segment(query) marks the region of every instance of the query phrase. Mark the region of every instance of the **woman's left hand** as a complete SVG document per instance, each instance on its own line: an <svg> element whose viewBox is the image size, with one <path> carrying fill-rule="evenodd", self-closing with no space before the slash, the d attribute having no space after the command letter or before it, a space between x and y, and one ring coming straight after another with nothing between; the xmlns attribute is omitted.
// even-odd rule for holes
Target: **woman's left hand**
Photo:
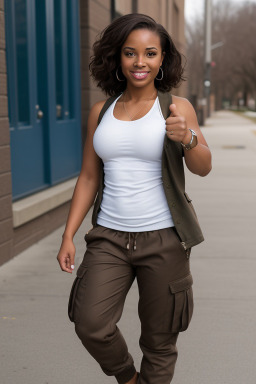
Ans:
<svg viewBox="0 0 256 384"><path fill-rule="evenodd" d="M187 126L187 122L185 117L179 114L176 104L171 104L169 107L171 114L166 120L166 133L169 139L170 139L177 142L182 142L183 144L187 144L190 142L191 138L191 133L188 129Z"/></svg>
<svg viewBox="0 0 256 384"><path fill-rule="evenodd" d="M185 162L188 168L191 172L201 176L207 175L211 169L211 154L206 141L199 127L196 114L194 109L190 102L186 99L173 95L174 102L169 107L171 114L166 120L166 131L167 137L175 142L183 143L185 145L190 143L192 135L190 129L193 129L197 135L198 143L195 147L190 150L183 151Z"/></svg>

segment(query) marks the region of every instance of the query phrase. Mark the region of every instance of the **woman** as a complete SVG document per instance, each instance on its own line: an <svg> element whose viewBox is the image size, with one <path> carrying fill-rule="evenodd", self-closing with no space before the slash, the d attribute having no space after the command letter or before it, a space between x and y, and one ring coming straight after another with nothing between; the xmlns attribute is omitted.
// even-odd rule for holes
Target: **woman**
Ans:
<svg viewBox="0 0 256 384"><path fill-rule="evenodd" d="M211 171L211 153L198 125L194 109L186 99L170 95L169 91L183 80L181 58L167 31L150 17L140 14L129 14L116 19L102 33L99 39L94 45L94 53L90 65L91 72L99 87L113 98L96 103L90 111L82 167L74 192L60 250L57 257L62 270L71 273L74 268L75 247L72 239L90 208L94 205L92 221L93 227L85 236L87 248L71 290L69 304L69 317L75 324L75 329L84 346L97 361L106 375L114 376L119 384L169 384L172 379L177 356L176 342L179 333L187 328L191 320L193 309L192 278L190 271L190 248L204 240L190 200L184 189L183 155L187 167L193 173L204 176ZM134 362L120 331L116 325L121 316L125 298L136 276L139 292L139 314L141 325L140 347L143 353L140 372L136 372Z"/></svg>

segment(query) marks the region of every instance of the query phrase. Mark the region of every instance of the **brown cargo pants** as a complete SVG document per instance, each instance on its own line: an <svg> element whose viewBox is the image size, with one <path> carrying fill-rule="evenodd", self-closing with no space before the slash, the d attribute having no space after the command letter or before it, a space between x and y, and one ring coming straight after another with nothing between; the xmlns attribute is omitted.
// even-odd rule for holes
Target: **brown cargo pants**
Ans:
<svg viewBox="0 0 256 384"><path fill-rule="evenodd" d="M192 276L190 272L189 258L190 252L183 249L175 229L170 227L165 229L134 233L119 231L96 225L84 237L88 245L83 260L78 269L70 294L68 309L70 320L75 323L75 331L86 349L100 365L104 373L109 376L114 376L119 384L124 384L132 378L136 371L133 358L128 351L127 345L119 329L116 325L121 316L126 296L135 278L137 278L139 294L138 312L141 323L141 332L139 343L143 356L140 369L139 384L169 384L172 379L177 358L177 352L176 343L179 332L186 330L191 320L193 309Z"/></svg>

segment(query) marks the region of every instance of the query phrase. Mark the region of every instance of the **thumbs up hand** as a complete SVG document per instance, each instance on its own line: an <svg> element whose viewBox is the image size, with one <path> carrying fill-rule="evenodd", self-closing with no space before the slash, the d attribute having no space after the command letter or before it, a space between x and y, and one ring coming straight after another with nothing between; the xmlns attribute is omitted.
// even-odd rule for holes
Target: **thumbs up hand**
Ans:
<svg viewBox="0 0 256 384"><path fill-rule="evenodd" d="M188 135L189 137L191 136L190 132L187 127L187 123L185 117L179 114L176 104L171 104L169 107L171 114L166 120L166 133L169 139L170 139L177 142L183 142L184 138L188 143L190 140L190 138L187 139Z"/></svg>
<svg viewBox="0 0 256 384"><path fill-rule="evenodd" d="M177 108L176 104L171 104L169 107L171 113L173 117L177 117L180 116L177 110Z"/></svg>

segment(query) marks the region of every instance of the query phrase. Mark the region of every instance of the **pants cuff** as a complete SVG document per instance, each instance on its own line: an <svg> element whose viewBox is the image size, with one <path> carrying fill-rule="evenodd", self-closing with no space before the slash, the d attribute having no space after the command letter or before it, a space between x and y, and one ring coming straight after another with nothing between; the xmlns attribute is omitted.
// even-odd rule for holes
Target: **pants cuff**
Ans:
<svg viewBox="0 0 256 384"><path fill-rule="evenodd" d="M135 369L134 365L133 365L120 372L119 374L115 375L116 379L119 384L124 384L128 382L128 381L132 379L132 378L135 374L136 373L136 369Z"/></svg>

